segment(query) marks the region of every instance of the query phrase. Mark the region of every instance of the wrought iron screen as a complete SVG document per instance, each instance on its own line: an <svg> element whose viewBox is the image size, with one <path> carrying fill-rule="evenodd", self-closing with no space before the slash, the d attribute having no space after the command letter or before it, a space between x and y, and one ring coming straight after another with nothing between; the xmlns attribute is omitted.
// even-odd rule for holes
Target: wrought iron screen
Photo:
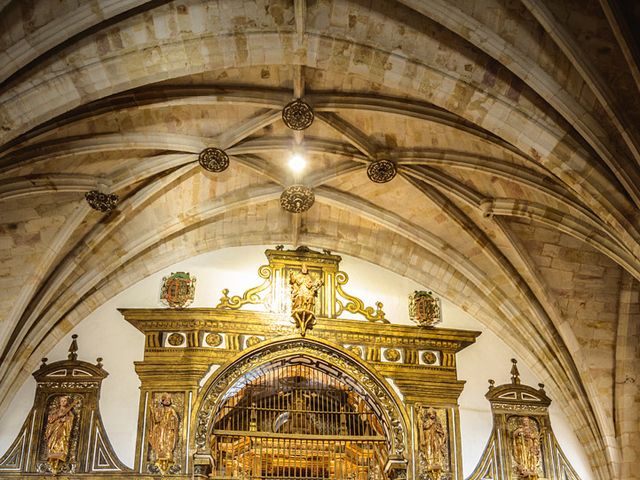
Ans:
<svg viewBox="0 0 640 480"><path fill-rule="evenodd" d="M297 361L287 360L250 373L230 393L217 412L211 437L211 449L215 465L214 478L231 478L280 480L291 479L333 479L358 480L381 479L388 449L380 414L368 399L356 392L353 379L346 377L329 366L300 357Z"/></svg>

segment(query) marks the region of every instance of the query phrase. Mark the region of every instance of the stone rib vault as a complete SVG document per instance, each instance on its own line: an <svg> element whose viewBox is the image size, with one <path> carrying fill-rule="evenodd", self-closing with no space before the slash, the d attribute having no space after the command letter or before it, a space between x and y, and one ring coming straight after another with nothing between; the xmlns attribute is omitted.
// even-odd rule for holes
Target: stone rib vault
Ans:
<svg viewBox="0 0 640 480"><path fill-rule="evenodd" d="M515 347L570 417L598 478L640 478L639 372L640 368L640 79L637 28L640 12L633 2L618 0L172 0L141 1L129 0L0 0L0 288L0 408L4 408L43 356L68 330L104 301L140 279L179 260L224 246L283 243L327 248L364 259L421 282L457 303ZM315 205L306 213L292 215L279 207L282 188L301 181L315 190ZM315 110L314 123L296 134L282 123L281 109L295 98L302 98ZM224 149L230 157L230 168L216 175L198 165L198 155L206 146ZM121 200L110 214L91 210L83 195L92 189L117 194ZM366 177L367 166L380 158L393 161L399 173L390 183L373 183ZM309 164L302 177L294 177L285 164L293 148L304 148Z"/></svg>

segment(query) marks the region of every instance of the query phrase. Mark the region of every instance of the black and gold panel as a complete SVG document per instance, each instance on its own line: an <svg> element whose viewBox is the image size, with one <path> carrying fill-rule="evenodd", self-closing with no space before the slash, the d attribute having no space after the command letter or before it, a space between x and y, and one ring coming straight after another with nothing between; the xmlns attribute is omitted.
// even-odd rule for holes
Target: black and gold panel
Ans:
<svg viewBox="0 0 640 480"><path fill-rule="evenodd" d="M142 383L135 467L140 474L161 474L178 477L187 476L203 479L291 479L386 480L420 478L462 480L460 433L457 402L464 384L456 375L456 353L473 343L479 332L389 324L378 301L373 308L343 290L349 277L339 269L340 256L303 248L288 251L280 247L265 252L269 262L257 270L264 283L233 296L225 289L216 309L122 309L123 316L147 337L144 360L134 365ZM363 320L339 318L344 313L359 314ZM158 409L164 423L151 418ZM153 437L168 439L166 448ZM296 318L296 311L310 315Z"/></svg>

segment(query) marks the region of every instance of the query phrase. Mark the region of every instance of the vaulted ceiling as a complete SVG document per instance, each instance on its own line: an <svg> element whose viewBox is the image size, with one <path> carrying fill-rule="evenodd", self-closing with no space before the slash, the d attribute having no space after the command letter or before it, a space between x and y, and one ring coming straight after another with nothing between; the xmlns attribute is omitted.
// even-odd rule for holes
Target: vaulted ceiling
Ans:
<svg viewBox="0 0 640 480"><path fill-rule="evenodd" d="M640 78L637 40L630 26L640 21L634 1L598 0L101 0L0 0L0 285L4 293L0 299L0 408L4 408L40 359L70 328L103 302L136 281L183 258L224 246L255 244L305 244L357 256L417 280L458 304L509 342L536 371L569 416L599 478L634 478L634 455L639 455L640 314L638 308L640 269ZM296 182L313 187L317 203L306 213L290 214L279 206L282 189ZM296 97L313 107L316 119L308 129L296 133L282 123L281 109ZM216 175L202 169L197 156L206 147L222 148L230 157L230 168ZM118 194L121 201L110 214L91 210L83 194L92 190ZM372 183L366 167L380 158L394 161L399 174L388 183ZM293 149L304 150L309 162L303 174L293 175L286 164Z"/></svg>

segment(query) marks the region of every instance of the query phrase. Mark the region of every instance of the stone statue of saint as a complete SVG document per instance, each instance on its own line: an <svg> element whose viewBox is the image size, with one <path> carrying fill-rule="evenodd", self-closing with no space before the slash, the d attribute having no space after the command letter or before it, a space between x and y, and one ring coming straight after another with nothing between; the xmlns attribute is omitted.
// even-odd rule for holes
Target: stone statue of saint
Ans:
<svg viewBox="0 0 640 480"><path fill-rule="evenodd" d="M178 435L179 418L175 408L172 404L172 399L170 393L164 393L156 406L151 409L150 414L150 422L148 435L149 443L156 456L156 464L162 471L166 471L174 462L173 453Z"/></svg>
<svg viewBox="0 0 640 480"><path fill-rule="evenodd" d="M301 311L306 311L314 313L319 290L323 284L323 280L317 278L309 272L305 263L303 263L300 272L290 272L289 281L291 288L292 312Z"/></svg>
<svg viewBox="0 0 640 480"><path fill-rule="evenodd" d="M518 474L523 478L530 480L538 480L538 467L541 453L540 446L540 434L535 422L528 417L522 417L519 421L517 427L513 430L512 437L513 456L516 464L515 467Z"/></svg>
<svg viewBox="0 0 640 480"><path fill-rule="evenodd" d="M77 402L72 402L71 398L65 395L60 397L52 404L47 417L47 422L44 436L46 441L47 453L48 460L53 470L57 471L59 465L67 460L68 453L71 434L75 417L73 410L78 404Z"/></svg>
<svg viewBox="0 0 640 480"><path fill-rule="evenodd" d="M427 408L421 407L419 411L419 447L421 463L427 472L429 472L429 477L439 478L439 472L444 469L446 462L446 433L435 409L431 407Z"/></svg>

